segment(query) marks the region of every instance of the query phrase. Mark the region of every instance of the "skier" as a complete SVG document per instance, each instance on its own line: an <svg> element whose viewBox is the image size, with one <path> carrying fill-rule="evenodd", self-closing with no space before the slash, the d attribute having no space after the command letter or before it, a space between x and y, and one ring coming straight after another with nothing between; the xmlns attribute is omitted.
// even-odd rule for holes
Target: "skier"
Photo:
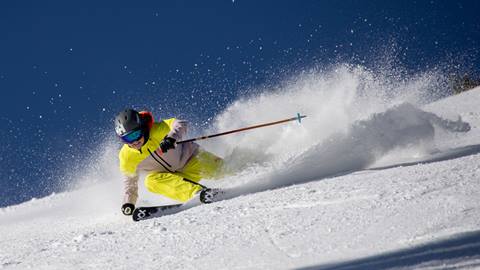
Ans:
<svg viewBox="0 0 480 270"><path fill-rule="evenodd" d="M207 188L198 182L203 178L214 178L219 176L224 162L221 158L200 148L198 144L191 142L175 144L184 137L187 131L187 121L173 118L155 122L151 113L146 111L138 112L132 109L127 109L120 112L115 119L115 129L116 133L124 143L119 153L119 164L120 170L124 176L124 198L121 210L124 215L132 215L138 196L138 188L139 172L143 171L147 173L144 184L149 191L184 203L197 196L202 203L211 203L213 197L218 194L220 190Z"/></svg>

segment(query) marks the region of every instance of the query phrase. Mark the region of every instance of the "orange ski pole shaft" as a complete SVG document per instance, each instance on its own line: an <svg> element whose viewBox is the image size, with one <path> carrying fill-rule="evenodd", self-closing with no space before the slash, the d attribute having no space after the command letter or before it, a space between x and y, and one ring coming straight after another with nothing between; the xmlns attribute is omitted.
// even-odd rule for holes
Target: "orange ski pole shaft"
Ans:
<svg viewBox="0 0 480 270"><path fill-rule="evenodd" d="M301 119L306 117L306 115L301 115L297 112L297 116L292 118L285 119L277 121L265 123L247 127L232 130L215 134L204 136L199 137L176 142L178 144L195 141L202 140L215 137L222 136L230 134L244 131L269 126L280 124L292 121L297 121L301 122Z"/></svg>

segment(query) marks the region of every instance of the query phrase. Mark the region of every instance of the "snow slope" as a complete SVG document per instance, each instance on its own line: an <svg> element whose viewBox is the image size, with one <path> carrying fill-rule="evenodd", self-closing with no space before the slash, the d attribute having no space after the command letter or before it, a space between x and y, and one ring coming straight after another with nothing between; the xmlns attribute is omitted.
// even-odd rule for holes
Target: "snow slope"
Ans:
<svg viewBox="0 0 480 270"><path fill-rule="evenodd" d="M266 144L272 130L254 135L266 148L251 160L248 149L236 149L230 141L242 142L245 138L226 138L218 144L233 146L227 160L242 168L241 172L217 181L205 181L208 185L229 187L233 199L198 207L173 215L136 223L120 214L120 187L116 180L119 176L107 152L98 163L106 164L101 170L83 174L81 182L96 178L109 179L67 192L0 209L0 269L293 269L409 269L480 268L480 135L479 105L480 88L427 105L421 108L407 103L398 103L376 112L367 112L356 119L339 111L332 115L349 121L336 119L321 121L311 115L325 115L324 109L304 108L312 121L299 128L293 125L285 126L279 136L289 138L293 132L302 138L302 152L281 154L282 145ZM337 124L338 128L312 136L311 129L321 128L311 122ZM159 202L157 197L144 194L142 204ZM230 112L219 117L219 128L226 128L221 122L236 114ZM346 101L346 95L332 99ZM465 133L466 121L472 129ZM291 147L283 141L283 150ZM116 147L106 146L113 152ZM456 121L459 114L463 121ZM230 109L235 112L235 104Z"/></svg>

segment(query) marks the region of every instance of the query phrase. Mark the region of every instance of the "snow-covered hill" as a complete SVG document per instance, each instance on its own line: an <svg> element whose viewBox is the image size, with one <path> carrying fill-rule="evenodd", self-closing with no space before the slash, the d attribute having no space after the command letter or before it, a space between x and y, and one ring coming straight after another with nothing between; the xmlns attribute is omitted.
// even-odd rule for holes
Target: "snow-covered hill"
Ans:
<svg viewBox="0 0 480 270"><path fill-rule="evenodd" d="M84 173L80 182L89 182L85 179L109 179L71 191L0 209L0 269L287 269L297 268L316 269L409 269L480 268L480 105L480 88L421 107L403 103L344 122L336 130L315 133L314 137L309 130L322 127L314 124L342 122L338 119L320 121L310 115L310 124L306 119L305 128L288 125L280 136L287 138L293 134L300 136L302 151L295 155L277 156L281 149L292 146L271 144L256 157L270 164L260 171L258 166L247 166L239 173L216 182L206 181L208 185L229 187L235 196L231 199L209 205L204 205L173 215L136 223L120 214L120 186L116 180L119 176L111 153L106 153L98 163L106 164L100 172ZM303 108L323 116L327 110L337 117L349 118L333 108L318 108ZM229 117L234 117L237 104L232 106L230 112L219 119L219 127L224 129ZM249 154L248 149L240 152L233 148L230 159ZM271 130L256 137L262 143L272 137ZM159 203L145 194L142 203ZM348 100L348 96L342 95L331 99ZM470 124L471 130L467 132L465 122ZM246 140L238 137L224 140ZM106 146L113 152L117 148ZM241 118L235 124L241 126Z"/></svg>

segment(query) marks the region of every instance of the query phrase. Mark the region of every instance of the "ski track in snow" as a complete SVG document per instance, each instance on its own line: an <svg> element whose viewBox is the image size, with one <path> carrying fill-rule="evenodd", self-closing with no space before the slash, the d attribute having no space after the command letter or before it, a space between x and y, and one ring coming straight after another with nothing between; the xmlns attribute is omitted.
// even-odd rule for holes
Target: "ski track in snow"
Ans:
<svg viewBox="0 0 480 270"><path fill-rule="evenodd" d="M358 121L343 133L335 134L289 159L288 165L262 173L240 175L249 179L230 187L232 199L198 207L173 215L136 223L119 214L118 185L112 181L0 209L0 269L248 269L411 269L480 268L480 181L480 110L476 101L480 99L480 88L425 106L422 111L410 104L401 104L371 118ZM472 126L468 133L453 133L447 130L465 128L464 122L455 119L459 115ZM232 179L227 178L216 183L221 186Z"/></svg>

